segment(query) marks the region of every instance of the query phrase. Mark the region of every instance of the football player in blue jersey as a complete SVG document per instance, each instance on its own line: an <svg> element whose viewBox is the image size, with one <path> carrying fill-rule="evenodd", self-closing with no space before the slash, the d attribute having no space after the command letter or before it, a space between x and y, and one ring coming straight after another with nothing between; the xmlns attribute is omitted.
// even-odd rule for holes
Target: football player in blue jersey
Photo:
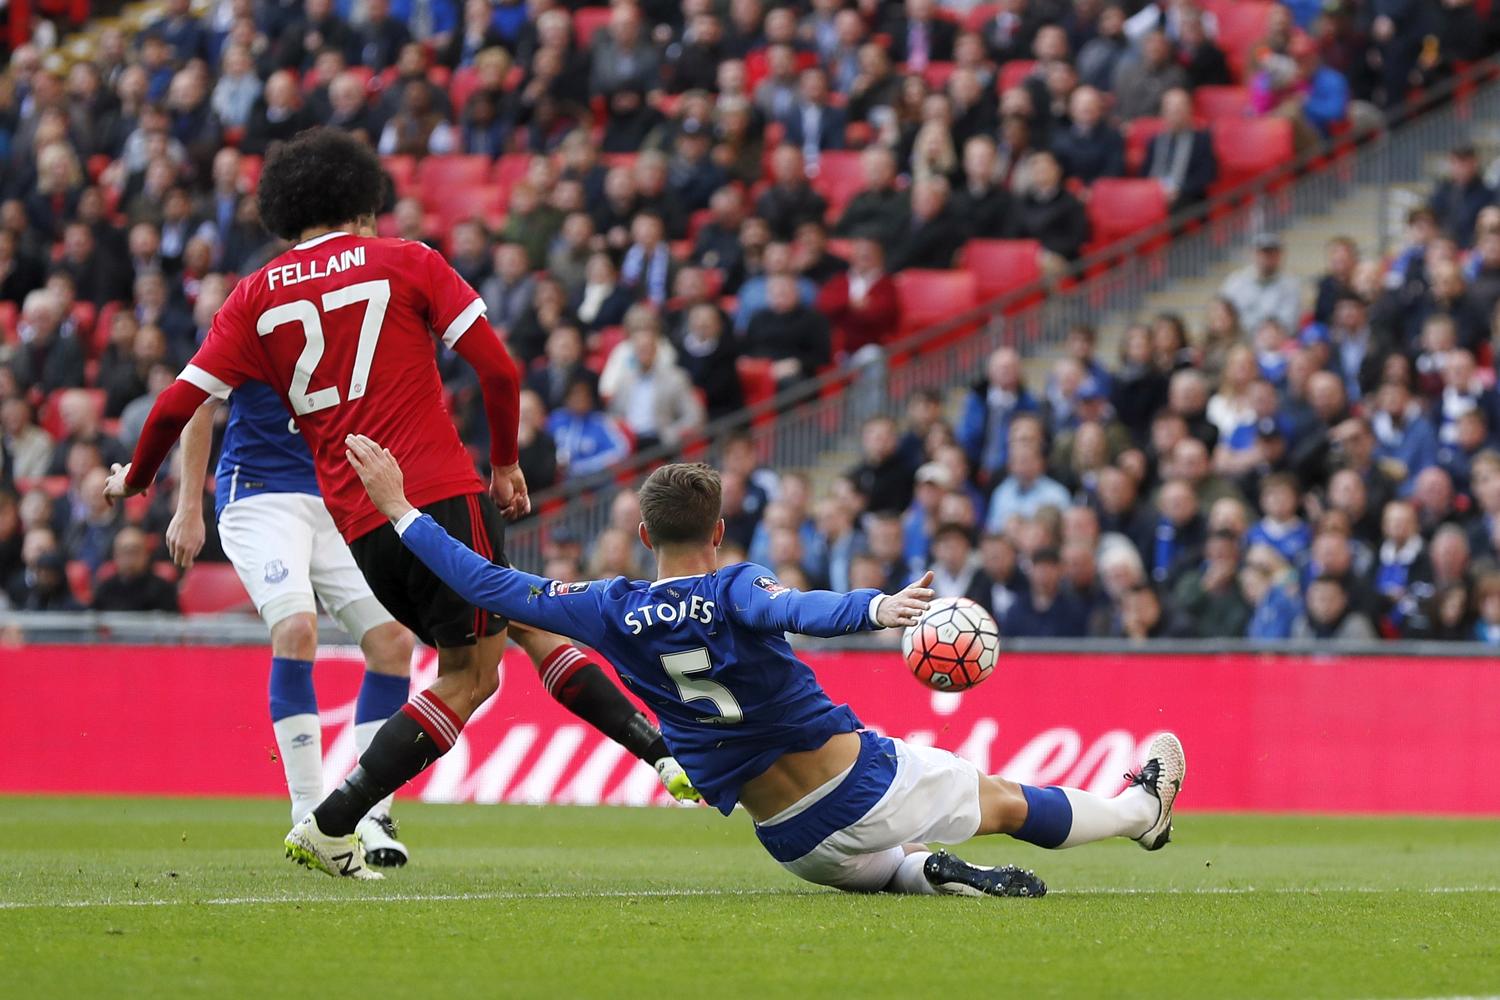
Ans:
<svg viewBox="0 0 1500 1000"><path fill-rule="evenodd" d="M272 651L268 704L291 799L294 825L324 800L321 727L312 676L318 637L316 614L318 600L361 647L367 666L355 705L353 737L362 756L380 727L407 703L413 637L375 597L321 498L313 456L280 396L269 386L249 381L230 394L228 418L215 477L215 510L222 546L270 632ZM697 795L658 732L589 658L564 638L518 627L511 635L535 663L550 694L584 720L653 766L676 798L694 799ZM165 537L177 564L188 568L204 546L203 485L212 444L213 406L205 405L195 414L182 435L181 478L176 510ZM371 807L356 829L370 866L403 866L410 856L391 817L391 795Z"/></svg>
<svg viewBox="0 0 1500 1000"><path fill-rule="evenodd" d="M887 738L865 729L849 706L833 704L784 638L787 631L824 636L911 625L931 600L930 574L897 594L802 592L782 586L768 569L747 562L718 568L715 552L724 534L719 476L704 465L667 465L653 473L640 490L641 538L658 556L656 581L555 582L488 563L406 502L400 469L392 456L365 437L347 438L348 455L377 508L394 522L403 542L436 574L475 605L576 638L609 659L625 683L657 713L665 738L706 801L727 815L738 802L750 813L763 846L788 870L809 881L851 891L1041 896L1046 886L1027 870L973 866L946 852L929 852L926 841L957 843L981 834L1003 834L1054 849L1123 835L1154 851L1168 843L1175 801L1186 769L1182 746L1170 733L1156 737L1126 790L1111 799L1074 788L1036 788L989 776L955 754Z"/></svg>

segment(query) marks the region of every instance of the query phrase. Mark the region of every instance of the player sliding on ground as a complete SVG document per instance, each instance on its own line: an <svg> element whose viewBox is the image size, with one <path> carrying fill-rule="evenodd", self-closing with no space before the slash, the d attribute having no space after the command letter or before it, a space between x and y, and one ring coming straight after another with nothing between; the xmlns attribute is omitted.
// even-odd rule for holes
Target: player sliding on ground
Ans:
<svg viewBox="0 0 1500 1000"><path fill-rule="evenodd" d="M896 594L801 592L783 587L766 568L745 562L717 569L716 551L724 536L719 476L704 465L668 465L653 473L640 490L641 540L657 554L657 581L555 582L495 565L477 555L407 501L400 467L392 454L361 435L347 438L348 456L376 508L391 520L405 545L440 578L474 605L578 639L595 648L614 665L622 680L657 713L665 739L705 800L727 815L740 802L755 821L758 838L773 857L802 879L850 891L1041 896L1046 886L1031 873L1015 867L985 868L924 847L926 840L958 843L977 835L1003 833L1046 848L1062 848L1123 835L1154 851L1169 840L1173 807L1186 768L1182 746L1170 733L1159 736L1125 791L1111 799L1076 789L1030 787L983 774L972 764L946 751L916 746L866 730L848 705L834 705L785 639L787 631L823 636L912 625L929 606L931 574Z"/></svg>

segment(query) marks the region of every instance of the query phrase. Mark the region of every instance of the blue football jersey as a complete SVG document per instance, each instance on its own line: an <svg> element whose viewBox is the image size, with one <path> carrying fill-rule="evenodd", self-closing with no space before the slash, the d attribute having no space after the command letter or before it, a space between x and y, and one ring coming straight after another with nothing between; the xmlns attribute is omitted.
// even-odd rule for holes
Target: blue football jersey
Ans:
<svg viewBox="0 0 1500 1000"><path fill-rule="evenodd" d="M221 513L225 505L246 496L264 493L297 493L320 495L312 452L292 421L291 415L280 395L273 388L258 382L246 382L235 389L229 398L229 415L215 477L216 513Z"/></svg>
<svg viewBox="0 0 1500 1000"><path fill-rule="evenodd" d="M798 591L782 586L767 568L743 562L706 575L649 582L618 579L573 583L557 582L492 564L453 538L424 514L404 526L403 542L466 601L523 623L566 635L592 647L611 663L626 685L654 711L667 744L705 800L727 815L737 802L740 787L786 753L816 749L836 734L863 728L850 707L833 703L784 637L789 632L829 637L875 628L869 613L878 590L862 590L846 594Z"/></svg>

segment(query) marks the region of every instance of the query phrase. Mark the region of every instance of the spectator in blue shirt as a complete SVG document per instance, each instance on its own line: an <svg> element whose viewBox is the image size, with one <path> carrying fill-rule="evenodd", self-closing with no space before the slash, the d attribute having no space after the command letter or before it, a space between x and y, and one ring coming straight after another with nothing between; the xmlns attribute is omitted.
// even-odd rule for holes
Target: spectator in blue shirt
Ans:
<svg viewBox="0 0 1500 1000"><path fill-rule="evenodd" d="M1001 532L1013 517L1031 518L1044 507L1054 507L1061 511L1070 505L1071 497L1067 489L1059 483L1045 475L1045 464L1040 448L1023 445L1012 449L1008 464L1010 474L1001 484L992 496L985 524L989 532Z"/></svg>
<svg viewBox="0 0 1500 1000"><path fill-rule="evenodd" d="M592 379L579 377L569 386L562 407L548 416L547 429L557 443L557 461L569 478L584 476L609 468L628 457L632 449L630 440L615 420L599 409Z"/></svg>
<svg viewBox="0 0 1500 1000"><path fill-rule="evenodd" d="M987 363L987 378L974 385L966 400L956 431L956 437L967 453L981 484L994 484L1007 465L1008 435L1009 425L1015 414L1039 411L1039 404L1022 383L1020 354L1012 348L1004 347L992 352Z"/></svg>
<svg viewBox="0 0 1500 1000"><path fill-rule="evenodd" d="M1401 483L1398 493L1408 495L1417 474L1437 461L1438 441L1436 430L1418 400L1414 399L1411 390L1403 381L1391 380L1382 386L1376 398L1377 408L1370 421L1376 440L1375 458L1391 470L1394 479Z"/></svg>
<svg viewBox="0 0 1500 1000"><path fill-rule="evenodd" d="M1298 485L1294 475L1282 474L1267 475L1260 485L1259 505L1264 517L1249 530L1247 541L1249 545L1264 544L1273 548L1290 563L1297 564L1305 560L1312 538L1311 530L1298 514L1299 494Z"/></svg>
<svg viewBox="0 0 1500 1000"><path fill-rule="evenodd" d="M1254 640L1281 640L1289 637L1295 622L1303 611L1295 572L1274 548L1267 545L1256 545L1249 549L1239 576L1241 590L1252 609L1252 616L1246 632L1247 638Z"/></svg>

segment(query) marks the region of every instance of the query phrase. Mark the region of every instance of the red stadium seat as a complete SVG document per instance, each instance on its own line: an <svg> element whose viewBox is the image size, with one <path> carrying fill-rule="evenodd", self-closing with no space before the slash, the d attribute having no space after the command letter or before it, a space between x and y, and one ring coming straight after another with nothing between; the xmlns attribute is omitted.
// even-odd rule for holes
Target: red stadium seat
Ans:
<svg viewBox="0 0 1500 1000"><path fill-rule="evenodd" d="M414 194L417 162L413 156L404 154L382 156L382 165L392 181L397 198L403 198Z"/></svg>
<svg viewBox="0 0 1500 1000"><path fill-rule="evenodd" d="M1237 79L1243 79L1253 48L1266 37L1268 24L1275 4L1269 0L1234 0L1209 5L1218 22L1218 44L1225 54L1231 70Z"/></svg>
<svg viewBox="0 0 1500 1000"><path fill-rule="evenodd" d="M96 357L102 352L108 341L111 328L116 315L121 309L126 308L126 304L120 301L112 301L104 304L97 317L89 343L89 353L91 357Z"/></svg>
<svg viewBox="0 0 1500 1000"><path fill-rule="evenodd" d="M1251 112L1249 87L1237 86L1203 86L1194 91L1193 100L1195 113L1198 117L1211 122L1227 118L1244 118Z"/></svg>
<svg viewBox="0 0 1500 1000"><path fill-rule="evenodd" d="M1087 207L1092 230L1092 245L1101 247L1146 229L1165 220L1168 216L1168 207L1165 195L1159 183L1151 179L1100 179L1093 184Z"/></svg>
<svg viewBox="0 0 1500 1000"><path fill-rule="evenodd" d="M960 266L974 276L977 297L980 302L989 301L1037 282L1042 277L1039 263L1040 243L1034 240L973 239L966 243L960 254Z"/></svg>
<svg viewBox="0 0 1500 1000"><path fill-rule="evenodd" d="M992 19L1005 9L1003 4L993 3L977 5L970 9L964 20L965 30L983 33L984 29Z"/></svg>
<svg viewBox="0 0 1500 1000"><path fill-rule="evenodd" d="M65 571L68 583L73 596L82 606L86 607L91 603L92 593L92 578L88 564L80 560L71 560L66 563Z"/></svg>
<svg viewBox="0 0 1500 1000"><path fill-rule="evenodd" d="M260 155L252 154L245 154L241 156L240 175L242 186L247 193L254 193L258 185L259 178L263 165L263 159Z"/></svg>
<svg viewBox="0 0 1500 1000"><path fill-rule="evenodd" d="M860 162L860 151L825 151L819 156L818 173L811 184L828 202L828 219L837 219L842 213L846 205L864 185L864 177Z"/></svg>
<svg viewBox="0 0 1500 1000"><path fill-rule="evenodd" d="M478 70L472 66L461 67L454 71L448 89L448 93L453 111L457 114L463 110L469 97L479 86Z"/></svg>
<svg viewBox="0 0 1500 1000"><path fill-rule="evenodd" d="M956 67L956 63L949 62L932 62L928 64L922 74L928 86L934 90L944 90Z"/></svg>
<svg viewBox="0 0 1500 1000"><path fill-rule="evenodd" d="M202 615L252 611L253 605L232 566L222 563L198 562L184 574L179 594L180 607L184 615Z"/></svg>
<svg viewBox="0 0 1500 1000"><path fill-rule="evenodd" d="M507 191L526 176L532 159L531 153L506 153L496 160L491 173L491 180L503 190Z"/></svg>
<svg viewBox="0 0 1500 1000"><path fill-rule="evenodd" d="M894 278L901 315L901 329L903 334L912 332L934 325L973 308L978 302L977 280L974 274L965 270L910 269L895 273Z"/></svg>
<svg viewBox="0 0 1500 1000"><path fill-rule="evenodd" d="M97 416L102 418L106 401L106 392L102 389L58 389L49 394L42 408L39 423L48 434L59 439L64 435L59 406L61 400L66 393L81 393L93 404Z"/></svg>
<svg viewBox="0 0 1500 1000"><path fill-rule="evenodd" d="M1214 122L1211 127L1213 146L1218 162L1218 179L1211 189L1212 193L1230 190L1258 175L1294 161L1293 129L1289 121L1279 118L1223 120Z"/></svg>
<svg viewBox="0 0 1500 1000"><path fill-rule="evenodd" d="M746 407L752 407L771 399L776 395L776 382L772 372L772 361L766 358L752 357L739 357L735 363ZM757 423L766 422L768 416L757 417Z"/></svg>
<svg viewBox="0 0 1500 1000"><path fill-rule="evenodd" d="M442 196L451 191L478 188L484 184L491 169L490 159L481 155L448 155L444 156L430 156L421 160L416 169L416 180L419 187L419 195L426 204L430 204L429 199Z"/></svg>
<svg viewBox="0 0 1500 1000"><path fill-rule="evenodd" d="M591 46L595 33L607 25L611 15L611 9L607 5L597 7L584 7L573 11L573 29L575 38L580 48L587 49Z"/></svg>
<svg viewBox="0 0 1500 1000"><path fill-rule="evenodd" d="M1128 173L1135 175L1143 170L1149 150L1150 143L1164 128L1163 119L1156 117L1141 117L1127 123L1124 134L1126 149L1126 165Z"/></svg>
<svg viewBox="0 0 1500 1000"><path fill-rule="evenodd" d="M1002 65L998 74L997 83L998 90L1001 94L1019 85L1032 73L1037 63L1033 60L1013 60Z"/></svg>
<svg viewBox="0 0 1500 1000"><path fill-rule="evenodd" d="M18 339L19 305L12 301L0 301L0 341L14 344Z"/></svg>

